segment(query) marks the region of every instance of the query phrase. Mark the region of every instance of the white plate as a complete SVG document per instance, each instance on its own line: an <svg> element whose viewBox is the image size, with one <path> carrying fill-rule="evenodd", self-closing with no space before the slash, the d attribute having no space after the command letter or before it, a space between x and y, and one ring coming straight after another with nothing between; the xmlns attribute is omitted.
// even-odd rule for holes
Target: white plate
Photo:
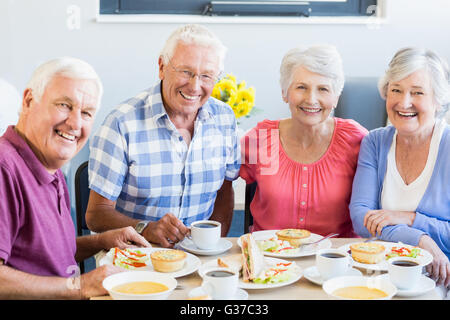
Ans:
<svg viewBox="0 0 450 320"><path fill-rule="evenodd" d="M353 267L357 267L369 270L380 271L387 271L388 266L385 257L382 261L376 264L369 264L357 262L352 259ZM433 261L433 256L429 252L424 249L420 248L421 252L421 256L417 257L418 264L425 266ZM378 243L385 247L385 254L389 253L394 246L399 247L408 247L412 248L413 246L401 243L391 242L377 241L373 242ZM349 243L338 248L345 251L350 251L350 245L354 243ZM350 256L351 258L351 253Z"/></svg>
<svg viewBox="0 0 450 320"><path fill-rule="evenodd" d="M397 288L388 280L382 279L375 277L353 276L343 276L341 277L336 277L325 281L322 287L326 293L334 298L338 299L349 300L353 300L348 298L343 298L339 296L333 294L334 291L340 288L356 286L366 286L370 288L378 289L384 291L387 295L387 297L376 300L387 300L392 298L397 292Z"/></svg>
<svg viewBox="0 0 450 320"><path fill-rule="evenodd" d="M318 285L323 285L324 281L319 272L316 266L312 266L304 270L304 277L310 281ZM346 272L345 276L361 276L362 274L359 270L352 268L351 268Z"/></svg>
<svg viewBox="0 0 450 320"><path fill-rule="evenodd" d="M303 248L301 247L290 253L289 254L285 253L274 253L270 252L262 251L265 256L268 256L280 258L295 258L299 257L315 255L318 250L322 249L331 248L332 244L329 238L315 245L307 246ZM261 231L257 231L252 233L252 235L256 241L266 240L271 238L276 237L276 232L280 230L265 230ZM313 242L321 239L323 236L317 234L311 233L311 241ZM240 237L237 241L237 243L241 248L241 240Z"/></svg>
<svg viewBox="0 0 450 320"><path fill-rule="evenodd" d="M187 255L185 264L183 268L175 272L163 273L161 274L166 274L172 276L176 278L184 276L192 273L196 271L200 267L201 263L199 258L189 253L186 253ZM109 251L99 262L99 266L106 265L112 265L113 261L113 256ZM150 258L147 262L147 266L131 270L125 269L123 270L130 271L152 271L156 272L153 267ZM138 250L146 254L150 254L155 251L165 250L169 250L171 249L157 248L138 248Z"/></svg>
<svg viewBox="0 0 450 320"><path fill-rule="evenodd" d="M200 249L195 245L193 241L187 238L185 238L179 245L181 248L192 253L199 255L216 255L224 252L228 250L232 247L232 242L223 238L220 239L216 248L212 249L204 250L205 249Z"/></svg>
<svg viewBox="0 0 450 320"><path fill-rule="evenodd" d="M246 291L239 288L238 288L236 293L234 297L231 299L229 300L248 300L248 294ZM204 295L206 294L201 287L198 287L191 290L188 295L189 298L192 298Z"/></svg>
<svg viewBox="0 0 450 320"><path fill-rule="evenodd" d="M422 295L434 289L436 285L434 280L424 275L423 274L418 284L414 287L410 289L403 289L397 288L397 292L396 296L408 297L412 297ZM376 277L390 281L390 279L389 274L383 274Z"/></svg>
<svg viewBox="0 0 450 320"><path fill-rule="evenodd" d="M297 264L297 270L292 278L288 281L279 283L271 284L260 284L249 282L244 282L241 277L239 280L239 287L243 289L262 289L275 288L289 285L297 281L301 278L303 274L303 270ZM198 274L203 278L204 273L209 269L214 267L218 267L217 260L218 259L214 259L204 263L200 266L198 270ZM278 263L291 263L295 264L295 262L275 258L265 257L265 262L267 266L274 265Z"/></svg>

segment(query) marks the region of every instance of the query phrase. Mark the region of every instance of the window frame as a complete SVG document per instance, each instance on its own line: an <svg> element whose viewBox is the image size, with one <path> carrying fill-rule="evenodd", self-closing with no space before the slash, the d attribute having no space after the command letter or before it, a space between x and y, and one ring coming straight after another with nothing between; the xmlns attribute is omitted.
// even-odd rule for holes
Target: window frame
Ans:
<svg viewBox="0 0 450 320"><path fill-rule="evenodd" d="M297 1L293 5L291 0L282 0L262 1L272 3L272 4L259 5L257 9L250 3L256 0L236 0L231 2L241 2L241 4L232 4L224 5L230 1L218 0L214 1L200 0L99 0L99 16L111 15L115 16L134 15L138 16L142 15L167 16L214 17L221 17L238 18L249 17L253 18L258 17L303 17L308 16L309 18L324 17L342 18L347 17L364 17L373 16L374 11L369 9L372 5L379 6L381 1L373 0L321 1ZM205 10L208 3L212 6L210 11ZM293 8L300 10L292 13ZM289 10L280 10L284 6ZM160 8L155 9L159 4ZM233 12L229 10L239 10Z"/></svg>

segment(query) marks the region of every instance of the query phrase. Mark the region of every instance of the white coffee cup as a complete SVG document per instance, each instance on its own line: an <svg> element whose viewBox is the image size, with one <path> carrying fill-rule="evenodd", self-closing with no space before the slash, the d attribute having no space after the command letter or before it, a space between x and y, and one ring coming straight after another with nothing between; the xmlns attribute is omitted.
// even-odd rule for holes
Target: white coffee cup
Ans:
<svg viewBox="0 0 450 320"><path fill-rule="evenodd" d="M404 257L396 257L388 260L388 271L389 277L392 283L399 289L411 289L415 287L419 282L422 275L423 266L418 262L416 258Z"/></svg>
<svg viewBox="0 0 450 320"><path fill-rule="evenodd" d="M238 288L238 273L226 268L217 267L206 270L203 276L202 290L214 299L219 300L227 300L234 299Z"/></svg>
<svg viewBox="0 0 450 320"><path fill-rule="evenodd" d="M338 249L330 249L323 249L319 250L316 254L316 266L321 276L324 281L330 279L334 277L345 275L349 270L352 266L350 257L348 253L342 250Z"/></svg>
<svg viewBox="0 0 450 320"><path fill-rule="evenodd" d="M208 250L216 248L219 241L221 237L221 223L216 221L210 220L202 220L191 223L191 232L190 238L198 248L204 250Z"/></svg>

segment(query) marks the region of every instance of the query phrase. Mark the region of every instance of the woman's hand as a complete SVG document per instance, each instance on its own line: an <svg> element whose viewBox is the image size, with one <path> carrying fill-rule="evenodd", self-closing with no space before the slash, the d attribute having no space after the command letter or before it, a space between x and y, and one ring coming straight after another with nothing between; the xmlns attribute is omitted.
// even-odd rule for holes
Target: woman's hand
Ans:
<svg viewBox="0 0 450 320"><path fill-rule="evenodd" d="M420 238L418 246L430 252L433 257L433 262L426 266L426 270L429 274L432 279L436 281L438 285L444 284L445 288L450 285L450 263L447 257L438 246L432 238L427 235L424 235Z"/></svg>
<svg viewBox="0 0 450 320"><path fill-rule="evenodd" d="M380 235L382 230L385 226L390 225L405 224L411 226L414 221L416 213L415 212L401 211L394 211L382 209L380 210L369 210L366 214L364 218L364 225L373 236Z"/></svg>

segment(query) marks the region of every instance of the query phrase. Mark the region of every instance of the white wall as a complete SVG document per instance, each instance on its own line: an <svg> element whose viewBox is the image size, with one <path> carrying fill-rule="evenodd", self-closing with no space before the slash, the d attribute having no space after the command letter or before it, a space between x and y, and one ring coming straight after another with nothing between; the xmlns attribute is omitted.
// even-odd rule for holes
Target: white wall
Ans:
<svg viewBox="0 0 450 320"><path fill-rule="evenodd" d="M84 59L93 65L103 80L105 91L102 107L95 122L94 130L99 126L108 111L120 102L153 84L157 79L157 60L159 51L168 35L180 24L168 23L99 23L95 21L97 6L96 0L0 0L0 78L4 78L22 91L33 69L42 62L56 56L69 55ZM281 59L285 52L294 46L318 43L330 43L337 46L342 55L347 76L381 76L394 52L403 46L420 46L432 49L450 60L450 2L446 0L388 0L386 5L387 21L378 28L372 28L364 24L211 24L207 26L220 37L229 50L225 66L227 72L232 72L240 79L244 79L256 88L256 104L264 113L242 124L245 130L265 118L275 119L288 116L288 109L280 97L278 70ZM81 9L80 29L71 30L66 26L70 14L66 11L73 3ZM71 170L87 157L87 149L74 159Z"/></svg>

